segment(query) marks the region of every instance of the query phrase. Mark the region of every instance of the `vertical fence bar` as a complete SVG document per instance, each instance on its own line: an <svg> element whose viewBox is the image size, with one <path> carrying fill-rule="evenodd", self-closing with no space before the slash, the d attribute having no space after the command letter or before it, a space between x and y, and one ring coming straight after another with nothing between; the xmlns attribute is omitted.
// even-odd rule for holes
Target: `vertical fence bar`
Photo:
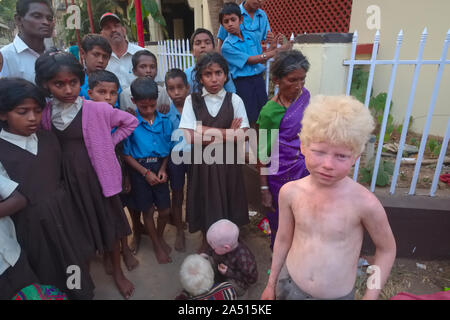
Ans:
<svg viewBox="0 0 450 320"><path fill-rule="evenodd" d="M442 141L441 149L433 179L432 184L430 191L430 196L434 197L437 187L444 160L448 146L450 135L450 116L449 118L446 133L443 142Z"/></svg>
<svg viewBox="0 0 450 320"><path fill-rule="evenodd" d="M378 51L380 37L380 33L378 29L377 31L374 38L374 42L371 59L370 62L371 65L370 69L368 82L365 99L365 106L368 107L369 105L370 99L370 95L372 88L376 63L376 59ZM358 176L360 161L360 157L359 157L355 164L354 169L353 181L357 181Z"/></svg>
<svg viewBox="0 0 450 320"><path fill-rule="evenodd" d="M186 39L184 39L182 40L183 54L183 70L182 68L183 72L187 67L187 61L186 48L185 44L186 46Z"/></svg>
<svg viewBox="0 0 450 320"><path fill-rule="evenodd" d="M170 55L170 59L171 57L170 62L171 62L169 70L170 69L171 69L175 67L175 60L174 56L175 52L174 47L174 40L170 40L170 49L171 47Z"/></svg>
<svg viewBox="0 0 450 320"><path fill-rule="evenodd" d="M358 39L358 35L357 30L355 30L352 40L352 46L351 57L349 63L349 69L347 83L346 91L346 95L348 96L350 95L352 80L354 67L354 63L356 55L356 51Z"/></svg>
<svg viewBox="0 0 450 320"><path fill-rule="evenodd" d="M181 46L180 39L177 39L176 45L177 49L177 68L180 69L182 68L181 62L182 58L181 53L182 55L181 50Z"/></svg>
<svg viewBox="0 0 450 320"><path fill-rule="evenodd" d="M423 61L423 55L424 49L428 34L427 32L427 28L425 28L421 36L419 47L418 56L416 61L416 65L413 77L409 99L406 111L401 135L398 149L396 159L394 171L390 190L390 194L394 194L398 177L399 170L401 163L403 152L403 150L409 125L411 113L417 86L418 79Z"/></svg>
<svg viewBox="0 0 450 320"><path fill-rule="evenodd" d="M422 136L419 152L409 192L410 195L414 194L420 170L426 143L428 136L431 123L436 102L438 95L444 69L445 65L446 56L447 56L450 38L450 29L446 35L442 51L441 57L433 91L426 122Z"/></svg>
<svg viewBox="0 0 450 320"><path fill-rule="evenodd" d="M389 87L384 112L383 118L381 126L380 134L374 166L370 190L374 193L378 173L381 156L384 141L384 137L386 130L387 122L390 111L390 106L392 99L393 92L396 76L398 65L400 50L402 44L403 38L403 32L401 29L397 38L397 44L394 56L394 60L393 65Z"/></svg>

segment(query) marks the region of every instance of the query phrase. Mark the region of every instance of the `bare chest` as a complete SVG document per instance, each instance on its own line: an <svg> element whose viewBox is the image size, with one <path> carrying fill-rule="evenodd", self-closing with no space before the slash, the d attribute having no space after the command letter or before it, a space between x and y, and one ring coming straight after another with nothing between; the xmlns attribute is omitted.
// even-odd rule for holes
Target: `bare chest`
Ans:
<svg viewBox="0 0 450 320"><path fill-rule="evenodd" d="M338 199L335 197L330 198L324 197L306 197L303 199L299 199L294 205L293 209L296 228L303 235L308 237L319 238L326 241L346 241L362 231L359 210L355 202L350 199Z"/></svg>

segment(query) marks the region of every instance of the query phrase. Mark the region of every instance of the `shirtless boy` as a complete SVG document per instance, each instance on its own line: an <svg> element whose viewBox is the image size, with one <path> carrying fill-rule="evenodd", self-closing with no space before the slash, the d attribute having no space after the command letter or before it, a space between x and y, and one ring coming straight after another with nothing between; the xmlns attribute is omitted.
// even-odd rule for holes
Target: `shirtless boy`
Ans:
<svg viewBox="0 0 450 320"><path fill-rule="evenodd" d="M288 183L282 187L279 196L279 229L275 243L270 277L261 299L354 299L354 288L357 271L357 266L365 227L376 247L373 265L378 279L379 287L368 286L362 299L377 299L389 275L396 253L396 244L384 210L381 204L373 194L348 176L350 170L362 152L374 125L370 112L354 98L344 96L334 97L316 96L311 102L304 114L300 136L302 152L305 156L306 166L310 173L308 177Z"/></svg>

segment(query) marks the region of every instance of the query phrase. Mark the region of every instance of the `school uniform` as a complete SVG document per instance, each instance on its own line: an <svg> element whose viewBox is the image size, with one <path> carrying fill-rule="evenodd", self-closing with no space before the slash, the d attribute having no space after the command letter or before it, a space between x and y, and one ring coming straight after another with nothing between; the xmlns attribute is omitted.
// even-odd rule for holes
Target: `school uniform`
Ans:
<svg viewBox="0 0 450 320"><path fill-rule="evenodd" d="M257 9L252 19L249 14L246 10L244 6L245 1L239 6L243 17L243 21L241 25L241 30L248 31L254 33L260 47L260 42L266 40L268 31L271 31L270 26L268 18L266 13L261 9ZM229 34L223 27L221 24L220 26L217 37L223 41L224 41Z"/></svg>
<svg viewBox="0 0 450 320"><path fill-rule="evenodd" d="M0 300L6 300L10 298L21 289L36 281L37 279L29 264L25 254L21 249L16 236L15 226L10 216L0 218L0 289ZM10 180L2 164L0 162L0 202L5 200L17 189L18 185L15 181Z"/></svg>
<svg viewBox="0 0 450 320"><path fill-rule="evenodd" d="M62 151L63 178L74 200L83 229L90 244L100 253L113 251L116 242L123 237L132 234L118 194L122 191L122 174L114 149L115 145L131 133L137 124L137 119L128 113L112 108L108 103L85 100L79 97L76 102L68 106L55 99L49 102L42 115L42 126L47 130L52 130L58 138ZM113 134L111 131L113 127L117 127Z"/></svg>
<svg viewBox="0 0 450 320"><path fill-rule="evenodd" d="M191 145L187 143L183 131L179 127L181 116L174 104L172 103L168 112L167 116L171 122L174 132L172 135L172 144L171 155L168 161L168 172L171 190L183 190L185 182L185 176L188 171L188 164L183 162L178 164L178 160L172 160L176 157L182 159L187 156L187 154L191 152Z"/></svg>
<svg viewBox="0 0 450 320"><path fill-rule="evenodd" d="M35 282L52 285L64 291L73 299L92 299L94 285L88 271L86 260L88 253L93 251L83 233L72 200L61 182L61 149L55 136L51 133L40 130L36 133L28 137L19 136L2 130L0 134L0 161L11 179L19 183L17 190L28 200L27 206L12 216L14 223L18 241L26 256L19 258L18 266L24 274L19 276L32 280L36 276L34 281L16 289L20 289ZM80 268L81 288L67 289L67 267L75 265ZM12 272L8 274L10 282L16 275L10 274L18 270L8 269ZM33 273L29 273L28 263Z"/></svg>
<svg viewBox="0 0 450 320"><path fill-rule="evenodd" d="M257 121L261 109L266 103L268 99L263 74L265 70L265 66L261 64L247 64L249 57L258 55L262 53L261 47L257 45L257 41L251 32L241 31L243 39L233 35L229 35L225 40L222 46L222 54L227 61L236 87L236 93L241 97L245 104L248 118L251 124Z"/></svg>
<svg viewBox="0 0 450 320"><path fill-rule="evenodd" d="M156 111L155 118L152 125L142 118L138 110L136 114L139 123L132 135L125 140L123 146L123 154L133 157L139 164L157 174L161 167L164 158L170 155L171 143L172 125L167 116ZM155 204L159 211L170 207L170 194L167 182L151 186L138 171L130 169L131 190L129 200L129 207L141 211L146 211Z"/></svg>
<svg viewBox="0 0 450 320"><path fill-rule="evenodd" d="M186 74L188 83L189 83L190 89L189 93L196 92L200 91L200 86L196 80L196 78L195 65L191 67L184 70L185 74ZM232 78L231 72L229 72L228 75L228 79L224 86L225 91L229 92L236 93L236 89Z"/></svg>
<svg viewBox="0 0 450 320"><path fill-rule="evenodd" d="M223 163L214 162L210 164L205 162L204 156L205 148L211 148L211 146L201 146L202 154L198 157L195 153L197 147L193 147L192 155L188 178L186 213L186 218L189 224L189 229L191 233L199 231L206 232L213 223L221 219L228 219L239 226L249 223L248 212L248 205L242 171L242 164L237 163L237 144L234 143L234 163L227 164L227 147L223 144L223 159L219 160ZM242 101L236 94L227 92L223 89L215 95L203 89L202 93L194 93L186 98L180 123L180 128L195 130L197 121L201 121L204 126L223 129L230 128L233 119L242 118L241 128L250 128ZM195 160L201 158L200 163Z"/></svg>

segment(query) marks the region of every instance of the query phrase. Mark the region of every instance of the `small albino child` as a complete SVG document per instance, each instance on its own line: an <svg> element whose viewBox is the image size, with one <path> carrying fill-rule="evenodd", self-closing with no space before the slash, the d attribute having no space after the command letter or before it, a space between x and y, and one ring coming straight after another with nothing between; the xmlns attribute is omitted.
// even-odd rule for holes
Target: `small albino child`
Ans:
<svg viewBox="0 0 450 320"><path fill-rule="evenodd" d="M239 228L232 222L226 219L222 219L212 224L208 231L206 237L211 249L208 253L212 258L215 268L219 273L218 278L224 278L231 283L236 290L238 296L242 296L246 293L249 286L257 281L258 275L255 257L246 245L238 241L239 235Z"/></svg>
<svg viewBox="0 0 450 320"><path fill-rule="evenodd" d="M374 269L379 280L379 288L367 288L363 299L376 299L388 278L396 253L396 244L385 212L379 200L368 190L348 177L350 170L362 152L375 123L368 109L352 97L340 96L336 97L316 96L305 111L300 134L301 150L305 157L305 163L310 175L301 179L289 182L281 188L279 196L279 227L274 247L271 271L267 286L262 295L261 299L334 299L347 300L354 299L354 290L357 266L363 240L364 230L367 230L375 245Z"/></svg>
<svg viewBox="0 0 450 320"><path fill-rule="evenodd" d="M198 254L193 254L186 257L181 266L180 271L180 281L184 290L180 295L176 297L176 300L236 300L237 298L236 291L229 282L225 282L214 285L214 271L209 260Z"/></svg>

